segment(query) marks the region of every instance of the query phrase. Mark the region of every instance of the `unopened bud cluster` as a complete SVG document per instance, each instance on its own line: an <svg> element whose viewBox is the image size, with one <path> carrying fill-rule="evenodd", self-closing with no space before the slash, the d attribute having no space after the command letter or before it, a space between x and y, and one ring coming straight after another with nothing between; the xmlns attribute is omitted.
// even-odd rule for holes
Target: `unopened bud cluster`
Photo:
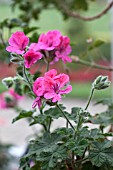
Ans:
<svg viewBox="0 0 113 170"><path fill-rule="evenodd" d="M108 76L98 76L95 80L93 84L93 88L97 90L101 90L109 87L111 82L108 80Z"/></svg>
<svg viewBox="0 0 113 170"><path fill-rule="evenodd" d="M7 88L9 88L13 86L14 82L20 81L18 80L20 79L16 76L14 77L8 77L3 79L2 82Z"/></svg>

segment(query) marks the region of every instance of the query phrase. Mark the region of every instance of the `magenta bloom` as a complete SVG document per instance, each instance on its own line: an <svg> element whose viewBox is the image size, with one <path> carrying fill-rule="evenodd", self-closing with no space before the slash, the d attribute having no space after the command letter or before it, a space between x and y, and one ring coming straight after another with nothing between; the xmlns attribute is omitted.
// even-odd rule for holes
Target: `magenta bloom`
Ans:
<svg viewBox="0 0 113 170"><path fill-rule="evenodd" d="M9 38L9 42L8 40L10 46L9 46L5 49L9 52L11 52L19 54L23 54L25 51L26 46L29 44L29 38L26 36L25 36L24 32L18 31L14 33L13 33L11 37Z"/></svg>
<svg viewBox="0 0 113 170"><path fill-rule="evenodd" d="M73 61L71 59L71 57L70 59L68 55L71 53L70 39L66 36L62 36L60 32L56 30L52 30L54 31L50 31L45 34L41 34L39 38L38 43L35 43L31 44L30 48L33 48L37 50L43 52L41 53L45 54L47 60L52 62L50 63L53 64L53 63L58 61L59 59L63 60L64 63Z"/></svg>
<svg viewBox="0 0 113 170"><path fill-rule="evenodd" d="M68 75L64 74L65 73L57 75L57 71L54 69L51 70L46 73L45 73L44 77L37 78L35 82L34 81L33 90L37 97L33 104L33 107L36 107L36 105L40 106L41 104L41 100L44 99L49 100L54 103L55 102L59 101L60 100L61 100L62 95L66 94L70 92L71 92L72 88L72 86L71 85L67 85L68 82L69 84L69 79Z"/></svg>
<svg viewBox="0 0 113 170"><path fill-rule="evenodd" d="M60 39L61 40L59 46L58 45L57 49L55 53L56 55L56 59L60 59L63 60L64 63L68 62L72 62L72 60L68 55L71 53L72 49L71 51L71 46L69 45L70 43L70 39L66 36L61 36Z"/></svg>
<svg viewBox="0 0 113 170"><path fill-rule="evenodd" d="M29 68L35 63L42 58L42 54L39 52L37 52L32 49L31 49L25 53L23 57L24 57L25 61L24 62L26 68Z"/></svg>
<svg viewBox="0 0 113 170"><path fill-rule="evenodd" d="M51 31L50 31L45 34L41 34L38 41L38 46L39 50L45 50L50 51L55 49L60 43L60 39L61 33L59 31L55 30Z"/></svg>

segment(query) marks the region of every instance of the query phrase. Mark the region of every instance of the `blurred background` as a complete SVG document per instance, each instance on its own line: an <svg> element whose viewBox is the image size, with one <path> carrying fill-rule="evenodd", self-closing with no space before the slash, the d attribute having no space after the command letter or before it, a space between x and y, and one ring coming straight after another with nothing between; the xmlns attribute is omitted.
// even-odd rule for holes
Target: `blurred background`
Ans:
<svg viewBox="0 0 113 170"><path fill-rule="evenodd" d="M80 59L88 60L93 63L97 62L96 63L108 66L110 66L111 54L111 48L110 50L111 42L111 17L110 12L109 12L101 18L93 21L87 21L87 22L77 19L70 18L66 19L62 16L61 12L51 7L50 9L43 9L35 19L30 19L30 23L29 25L34 27L34 26L38 27L38 33L46 32L49 30L59 29L64 35L68 35L70 37L73 50L72 54L80 57ZM92 69L89 67L83 67L83 65L72 64L70 65L72 66L68 65L70 69L71 66L70 73L70 78L73 85L73 92L68 96L70 97L87 98L88 94L89 94L90 82L92 82L96 76L100 74L105 75L109 75L110 79L111 77L110 72L105 71L96 69ZM7 0L3 0L5 1L0 0L0 19L1 23L4 19L15 19L19 16L23 17L23 20L26 21L28 16L30 12L30 10L28 10L28 15L26 16L23 8L27 6L26 0L25 1L20 1L20 6L18 5L14 8L11 7L12 2L16 2L15 1ZM8 62L8 58L7 61L4 53L6 52L2 50L1 49L0 66L0 79L1 79L7 76L11 76L15 74L15 73L14 65L10 66L10 67L6 64L4 63ZM91 16L92 16L98 13L106 6L106 1L100 0L95 3L96 2L90 2L88 11L82 11L82 15ZM96 40L100 40L104 42L104 43L97 48L93 48L93 49L89 51L87 50L89 46L88 40L95 42ZM5 40L8 40L9 34L10 34L8 29L7 31L7 26L5 26L4 30L4 34ZM101 95L109 96L111 94L110 89L109 90L104 92ZM22 28L15 27L14 28L10 30L12 32L17 31L15 30L19 30ZM5 89L4 88L3 86L0 82L0 92ZM94 95L96 96L94 97L98 97L99 93ZM84 88L87 90L82 89L83 85L81 85L84 84ZM5 68L5 72L1 71ZM32 3L36 2L31 0ZM41 5L36 5L39 6Z"/></svg>
<svg viewBox="0 0 113 170"><path fill-rule="evenodd" d="M4 78L10 76L14 76L16 72L15 64L10 64L9 59L9 54L5 50L5 46L7 43L8 39L13 32L17 30L25 30L32 41L37 41L37 38L40 33L45 32L49 30L60 30L63 35L68 35L71 40L72 50L73 48L72 55L77 56L81 59L92 63L96 63L101 65L111 67L111 36L112 38L111 29L112 31L111 22L112 22L111 11L110 11L102 17L96 20L87 22L77 19L69 17L69 18L59 9L55 3L48 5L50 1L23 0L0 0L0 59L0 80ZM68 109L70 109L72 105L84 107L90 92L91 84L95 78L99 75L108 75L111 80L111 72L99 69L92 68L89 66L85 66L76 63L72 64L68 64L65 66L60 63L56 63L54 67L62 72L66 72L67 69L69 74L71 83L73 87L73 91L63 100L64 104L68 106ZM23 120L12 125L11 122L14 117L16 113L11 109L0 109L0 139L3 144L10 144L17 145L22 149L13 152L20 153L19 157L27 145L26 138L29 139L29 135L31 136L34 132L34 130L28 127L27 122ZM93 16L103 10L109 1L97 0L96 2L92 1L88 2L88 4L84 1L77 1L78 5L76 10L83 15L89 16ZM100 91L94 95L94 100L106 97L111 97L112 92L111 87L104 91ZM31 99L22 99L18 104L23 108L31 108ZM94 107L93 102L89 109L91 110L92 114L96 112L97 109L104 110L105 108L101 106ZM7 90L0 81L0 93L1 93ZM98 40L102 42L100 45L94 46L91 45L98 41ZM28 26L30 28L37 27L38 30L28 31ZM37 69L37 64L32 68L32 72ZM53 128L57 127L58 122L56 122ZM67 0L67 4L72 2ZM41 129L38 127L38 131ZM0 170L4 170L3 167Z"/></svg>

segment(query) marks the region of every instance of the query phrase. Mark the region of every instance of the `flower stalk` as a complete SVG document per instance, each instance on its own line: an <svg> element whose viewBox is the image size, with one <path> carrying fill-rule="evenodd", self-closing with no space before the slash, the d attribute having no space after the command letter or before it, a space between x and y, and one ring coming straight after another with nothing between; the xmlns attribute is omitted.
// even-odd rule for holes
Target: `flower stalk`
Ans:
<svg viewBox="0 0 113 170"><path fill-rule="evenodd" d="M32 86L27 75L25 66L23 66L23 74L32 92Z"/></svg>
<svg viewBox="0 0 113 170"><path fill-rule="evenodd" d="M87 104L85 108L86 111L91 101L92 97L94 93L94 90L96 89L92 88L90 96Z"/></svg>
<svg viewBox="0 0 113 170"><path fill-rule="evenodd" d="M60 110L64 117L67 121L73 130L75 131L75 129L71 122L70 122L68 118L62 110L58 104L56 104L57 108Z"/></svg>

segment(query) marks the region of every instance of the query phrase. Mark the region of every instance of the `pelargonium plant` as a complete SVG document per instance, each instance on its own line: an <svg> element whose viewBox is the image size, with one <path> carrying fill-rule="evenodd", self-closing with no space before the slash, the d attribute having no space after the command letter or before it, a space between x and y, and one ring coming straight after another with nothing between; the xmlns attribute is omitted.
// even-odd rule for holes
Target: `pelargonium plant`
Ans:
<svg viewBox="0 0 113 170"><path fill-rule="evenodd" d="M18 65L17 71L17 75L14 77L7 78L3 80L3 83L7 85L10 89L9 91L12 96L18 100L20 96L27 95L33 99L33 103L31 103L31 110L22 110L18 109L19 112L17 116L13 119L13 123L23 118L29 118L29 125L32 126L38 124L42 125L42 132L36 135L33 140L29 142L28 151L20 160L20 169L23 170L88 170L86 169L95 170L113 170L113 142L108 138L113 136L111 131L113 122L112 110L113 112L113 103L105 99L97 103L102 103L108 105L108 107L106 111L99 114L93 116L89 113L88 108L94 92L95 91L106 89L111 84L107 76L99 76L94 80L88 102L84 108L76 107L76 103L69 113L66 111L66 107L61 104L59 104L64 96L72 91L72 87L70 84L68 75L64 73L60 73L55 69L50 69L50 65L54 65L54 63L60 60L64 63L72 62L72 58L69 56L71 52L70 40L67 36L63 36L60 31L56 30L46 32L42 34L37 39L37 43L30 43L29 38L23 33L25 32L18 31L12 34L12 35L9 39L9 45L6 49L11 55L10 61ZM37 72L33 74L30 73L30 69L36 62L40 63L42 60L45 64L45 73L41 74ZM51 126L55 119L59 118L63 118L67 121L65 127L60 127L52 131ZM89 128L87 123L92 124L98 124L100 128ZM109 125L109 132L105 132L105 127ZM11 89L12 87L15 89L16 93Z"/></svg>

